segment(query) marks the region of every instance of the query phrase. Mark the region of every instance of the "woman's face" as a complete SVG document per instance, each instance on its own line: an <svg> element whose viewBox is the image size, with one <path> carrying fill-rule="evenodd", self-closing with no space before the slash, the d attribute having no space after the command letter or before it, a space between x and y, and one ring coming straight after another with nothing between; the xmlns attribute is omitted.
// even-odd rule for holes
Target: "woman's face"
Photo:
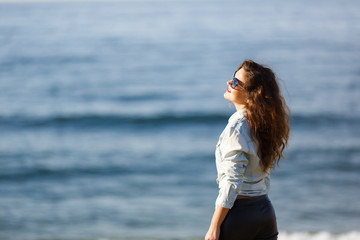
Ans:
<svg viewBox="0 0 360 240"><path fill-rule="evenodd" d="M234 103L239 104L244 104L246 101L246 95L245 90L241 87L244 86L244 85L246 78L245 70L242 67L241 69L237 71L234 77L238 80L238 84L235 88L235 89L232 88L232 84L233 80L231 80L227 81L228 88L224 94L224 98Z"/></svg>

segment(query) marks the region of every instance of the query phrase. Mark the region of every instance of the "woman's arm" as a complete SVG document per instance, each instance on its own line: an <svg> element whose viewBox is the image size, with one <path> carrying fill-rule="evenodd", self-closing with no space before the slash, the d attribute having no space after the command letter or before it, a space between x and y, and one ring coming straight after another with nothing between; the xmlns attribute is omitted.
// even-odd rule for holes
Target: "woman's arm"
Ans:
<svg viewBox="0 0 360 240"><path fill-rule="evenodd" d="M205 237L205 240L217 240L219 239L220 231L220 227L225 218L227 214L230 209L228 208L224 208L220 206L216 206L215 212L214 212L210 226L208 231Z"/></svg>

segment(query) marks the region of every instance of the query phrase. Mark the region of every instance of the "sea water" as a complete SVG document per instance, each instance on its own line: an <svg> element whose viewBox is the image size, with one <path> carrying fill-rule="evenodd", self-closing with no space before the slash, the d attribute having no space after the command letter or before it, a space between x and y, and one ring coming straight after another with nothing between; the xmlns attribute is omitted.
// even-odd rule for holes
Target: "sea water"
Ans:
<svg viewBox="0 0 360 240"><path fill-rule="evenodd" d="M221 1L139 0L131 1L0 3L0 239L202 239L209 225L218 191L214 158L215 144L229 117L235 110L223 97L227 83L242 60L249 58L268 65L277 73L281 87L292 113L290 142L285 154L286 158L272 174L272 186L269 194L277 214L280 240L347 240L360 239L360 186L360 67L360 1Z"/></svg>

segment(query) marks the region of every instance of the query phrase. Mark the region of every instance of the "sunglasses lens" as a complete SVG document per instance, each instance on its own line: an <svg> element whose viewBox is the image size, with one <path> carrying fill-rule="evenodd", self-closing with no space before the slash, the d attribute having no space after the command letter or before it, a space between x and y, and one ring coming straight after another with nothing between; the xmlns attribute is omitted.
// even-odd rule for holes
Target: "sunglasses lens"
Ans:
<svg viewBox="0 0 360 240"><path fill-rule="evenodd" d="M238 84L237 80L238 79L234 78L232 80L232 88L235 89L235 88Z"/></svg>

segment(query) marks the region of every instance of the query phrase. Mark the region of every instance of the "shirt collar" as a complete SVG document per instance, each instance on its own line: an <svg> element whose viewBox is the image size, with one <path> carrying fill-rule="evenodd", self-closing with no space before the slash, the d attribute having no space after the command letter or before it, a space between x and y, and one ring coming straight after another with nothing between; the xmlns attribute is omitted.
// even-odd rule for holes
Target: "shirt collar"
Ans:
<svg viewBox="0 0 360 240"><path fill-rule="evenodd" d="M244 115L246 111L246 109L244 108L242 109L241 109L232 114L229 119L228 122L232 122L237 120L243 117L244 117Z"/></svg>

